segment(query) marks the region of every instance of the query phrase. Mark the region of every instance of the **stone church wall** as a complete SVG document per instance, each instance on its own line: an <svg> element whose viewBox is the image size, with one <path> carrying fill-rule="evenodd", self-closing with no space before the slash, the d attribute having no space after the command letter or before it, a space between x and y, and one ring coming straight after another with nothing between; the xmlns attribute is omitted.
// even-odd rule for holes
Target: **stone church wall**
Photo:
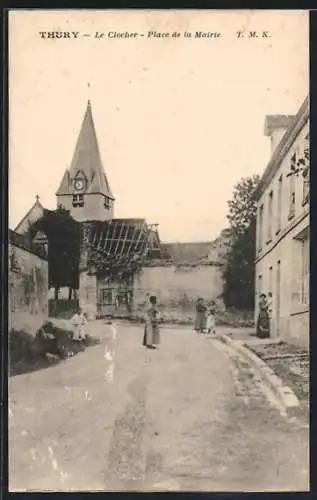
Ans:
<svg viewBox="0 0 317 500"><path fill-rule="evenodd" d="M86 272L88 271L83 271L80 275L79 303L81 307L87 315L89 320L95 319L97 315L97 280L95 275L91 275Z"/></svg>
<svg viewBox="0 0 317 500"><path fill-rule="evenodd" d="M25 312L35 315L48 316L48 264L47 260L25 248L18 247L11 242L9 244L9 310L11 314Z"/></svg>

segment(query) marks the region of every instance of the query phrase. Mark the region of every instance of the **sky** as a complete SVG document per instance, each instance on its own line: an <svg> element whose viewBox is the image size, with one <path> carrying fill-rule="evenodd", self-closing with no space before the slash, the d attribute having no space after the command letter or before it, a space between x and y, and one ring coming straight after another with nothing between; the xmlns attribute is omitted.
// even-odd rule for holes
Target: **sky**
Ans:
<svg viewBox="0 0 317 500"><path fill-rule="evenodd" d="M263 173L271 154L269 138L264 136L264 116L271 114L296 114L309 90L308 12L302 11L127 11L30 11L10 11L9 29L9 227L14 228L32 205L38 193L45 208L56 209L55 193L65 170L69 168L87 103L90 98L103 165L115 197L115 217L145 217L149 223L158 223L162 241L211 241L227 226L227 201L231 198L234 185L244 176ZM38 33L51 31L80 32L77 38L45 39ZM144 33L135 38L107 38L108 31ZM167 33L180 32L180 37L148 37L148 31ZM195 31L222 33L218 38L195 38ZM269 37L255 39L247 37L248 31L268 31ZM96 31L107 34L102 38L95 38ZM237 39L237 31L244 31L244 37ZM192 33L192 38L184 38L184 31Z"/></svg>

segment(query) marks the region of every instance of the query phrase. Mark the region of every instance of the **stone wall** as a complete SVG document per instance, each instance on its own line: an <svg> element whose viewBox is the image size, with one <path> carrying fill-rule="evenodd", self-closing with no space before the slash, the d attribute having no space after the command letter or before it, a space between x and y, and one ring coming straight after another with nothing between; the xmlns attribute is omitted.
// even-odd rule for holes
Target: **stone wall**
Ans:
<svg viewBox="0 0 317 500"><path fill-rule="evenodd" d="M292 315L289 322L289 328L285 331L289 334L285 338L292 343L297 345L303 348L309 349L309 338L310 324L309 326L310 319L310 315L308 311Z"/></svg>
<svg viewBox="0 0 317 500"><path fill-rule="evenodd" d="M9 241L9 307L10 313L15 313L26 312L36 315L36 314L48 316L48 265L47 260L25 248L15 245Z"/></svg>
<svg viewBox="0 0 317 500"><path fill-rule="evenodd" d="M79 305L81 306L86 313L89 319L95 319L97 314L97 280L95 275L91 275L86 271L80 273Z"/></svg>
<svg viewBox="0 0 317 500"><path fill-rule="evenodd" d="M190 308L194 305L198 296L200 296L207 300L214 299L222 293L223 289L223 284L220 266L205 265L192 267L188 266L179 266L171 265L162 267L144 267L140 274L135 277L134 284L134 306L138 307L146 303L148 295L155 294L162 306L169 307L187 306Z"/></svg>

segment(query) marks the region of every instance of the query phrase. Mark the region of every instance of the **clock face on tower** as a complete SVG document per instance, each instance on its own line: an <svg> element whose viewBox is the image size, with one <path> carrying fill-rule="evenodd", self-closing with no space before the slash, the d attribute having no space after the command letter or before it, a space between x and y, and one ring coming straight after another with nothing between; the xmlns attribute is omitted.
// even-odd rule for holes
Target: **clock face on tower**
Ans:
<svg viewBox="0 0 317 500"><path fill-rule="evenodd" d="M80 178L76 178L74 184L75 190L80 191L82 191L83 190L85 186L85 182L84 179Z"/></svg>
<svg viewBox="0 0 317 500"><path fill-rule="evenodd" d="M73 181L73 187L74 191L78 192L82 192L85 191L87 184L87 183L86 179L84 175L81 171L77 173L77 174Z"/></svg>

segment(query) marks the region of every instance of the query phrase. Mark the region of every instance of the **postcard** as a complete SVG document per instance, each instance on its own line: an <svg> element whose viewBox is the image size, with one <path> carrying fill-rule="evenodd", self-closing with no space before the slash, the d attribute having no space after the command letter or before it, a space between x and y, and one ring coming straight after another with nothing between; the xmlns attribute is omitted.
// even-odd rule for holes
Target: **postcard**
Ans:
<svg viewBox="0 0 317 500"><path fill-rule="evenodd" d="M309 190L309 11L299 10L43 10L9 10L9 491L131 491L226 492L309 491Z"/></svg>

